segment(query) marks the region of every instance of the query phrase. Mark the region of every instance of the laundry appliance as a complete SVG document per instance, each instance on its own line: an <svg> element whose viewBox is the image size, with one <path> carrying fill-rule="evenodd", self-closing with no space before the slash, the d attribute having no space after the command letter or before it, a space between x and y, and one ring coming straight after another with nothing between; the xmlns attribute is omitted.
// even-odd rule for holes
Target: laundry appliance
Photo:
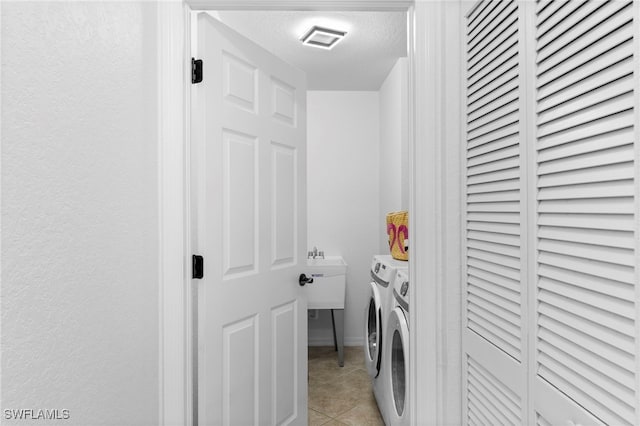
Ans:
<svg viewBox="0 0 640 426"><path fill-rule="evenodd" d="M374 393L381 415L387 424L385 388L386 377L385 364L383 357L385 337L384 336L392 288L392 284L395 279L398 270L407 270L406 262L395 260L389 255L375 255L372 260L371 269L370 295L365 310L365 342L364 347L366 368L371 378Z"/></svg>
<svg viewBox="0 0 640 426"><path fill-rule="evenodd" d="M392 301L388 313L384 335L385 339L382 359L384 360L383 370L387 372L384 378L385 384L383 393L385 400L385 410L386 415L385 422L388 426L400 426L409 425L409 319L409 293L410 289L408 271L400 270L396 275L391 287Z"/></svg>

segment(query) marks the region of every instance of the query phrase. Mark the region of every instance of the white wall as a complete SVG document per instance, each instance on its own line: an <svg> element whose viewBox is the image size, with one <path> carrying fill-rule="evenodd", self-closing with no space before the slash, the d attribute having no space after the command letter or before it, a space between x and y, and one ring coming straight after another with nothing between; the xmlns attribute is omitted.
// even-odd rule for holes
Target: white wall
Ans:
<svg viewBox="0 0 640 426"><path fill-rule="evenodd" d="M158 215L156 85L156 5L144 2L3 2L2 7L2 201L2 277L2 409L69 409L70 418L64 425L158 425ZM32 422L6 420L2 410L3 424L28 424Z"/></svg>
<svg viewBox="0 0 640 426"><path fill-rule="evenodd" d="M393 211L408 210L409 198L408 130L407 69L407 58L399 58L380 88L380 160L379 164L380 176L380 213L383 220L386 218L386 214ZM389 249L386 233L380 233L380 253L387 253Z"/></svg>
<svg viewBox="0 0 640 426"><path fill-rule="evenodd" d="M308 248L316 246L327 255L342 255L348 264L345 317L345 345L363 344L364 310L368 295L371 257L379 252L379 235L385 231L379 212L379 176L378 172L379 156L379 92L309 91L308 96L308 144L307 148L308 198ZM320 320L309 320L309 344L332 344L332 338L330 311L321 311Z"/></svg>

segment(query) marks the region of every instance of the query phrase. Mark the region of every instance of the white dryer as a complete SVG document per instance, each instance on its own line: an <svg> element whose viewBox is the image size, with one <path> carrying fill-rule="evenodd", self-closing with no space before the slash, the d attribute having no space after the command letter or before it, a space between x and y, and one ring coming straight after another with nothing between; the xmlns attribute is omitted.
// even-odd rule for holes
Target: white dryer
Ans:
<svg viewBox="0 0 640 426"><path fill-rule="evenodd" d="M386 340L384 344L383 359L385 363L382 368L386 370L384 395L386 400L385 410L387 417L385 421L388 426L409 425L409 302L409 282L408 271L398 271L394 280L392 288L392 294L393 300L386 324L385 332Z"/></svg>
<svg viewBox="0 0 640 426"><path fill-rule="evenodd" d="M391 285L395 278L398 267L406 268L406 262L397 261L389 255L377 255L372 258L371 273L372 280L369 285L370 289L368 302L365 308L365 342L364 347L366 368L371 378L374 394L383 419L387 424L386 401L385 391L386 387L386 372L384 366L383 352L385 339L384 335L388 313Z"/></svg>

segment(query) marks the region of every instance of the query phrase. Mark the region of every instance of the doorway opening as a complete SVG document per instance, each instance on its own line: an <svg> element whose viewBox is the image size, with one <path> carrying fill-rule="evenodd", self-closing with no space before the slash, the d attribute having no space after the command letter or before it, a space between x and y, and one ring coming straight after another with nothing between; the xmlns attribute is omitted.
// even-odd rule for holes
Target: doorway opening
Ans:
<svg viewBox="0 0 640 426"><path fill-rule="evenodd" d="M361 391L357 398L345 394L351 385L367 382L362 346L365 341L363 310L369 299L370 275L373 255L389 254L389 238L386 233L386 215L390 212L409 209L407 12L210 11L206 13L278 57L304 71L307 77L306 109L307 129L307 176L306 231L308 251L322 252L326 257L339 256L348 264L344 290L344 324L336 324L344 329L343 335L346 348L346 365L316 360L329 354L324 348L335 345L335 324L331 309L310 310L308 326L309 358L309 416L336 418L361 411L363 407L376 408L384 415L388 391L381 390L388 384L379 384L376 394ZM335 28L345 35L344 40L330 51L306 46L300 40L313 27ZM384 295L381 334L392 304L392 282ZM197 384L194 389L196 413L198 405ZM339 408L334 407L337 400L343 403ZM369 381L383 381L370 376ZM351 397L353 404L343 404ZM328 383L336 385L332 392Z"/></svg>

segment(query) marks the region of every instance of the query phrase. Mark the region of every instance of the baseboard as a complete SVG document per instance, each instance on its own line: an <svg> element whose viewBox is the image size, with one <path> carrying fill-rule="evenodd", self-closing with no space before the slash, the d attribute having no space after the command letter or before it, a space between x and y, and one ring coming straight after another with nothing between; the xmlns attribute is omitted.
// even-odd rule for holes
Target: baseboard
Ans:
<svg viewBox="0 0 640 426"><path fill-rule="evenodd" d="M308 340L308 346L333 346L334 342L332 337L310 337ZM354 337L350 338L345 336L344 343L345 346L362 346L365 340L361 337Z"/></svg>

